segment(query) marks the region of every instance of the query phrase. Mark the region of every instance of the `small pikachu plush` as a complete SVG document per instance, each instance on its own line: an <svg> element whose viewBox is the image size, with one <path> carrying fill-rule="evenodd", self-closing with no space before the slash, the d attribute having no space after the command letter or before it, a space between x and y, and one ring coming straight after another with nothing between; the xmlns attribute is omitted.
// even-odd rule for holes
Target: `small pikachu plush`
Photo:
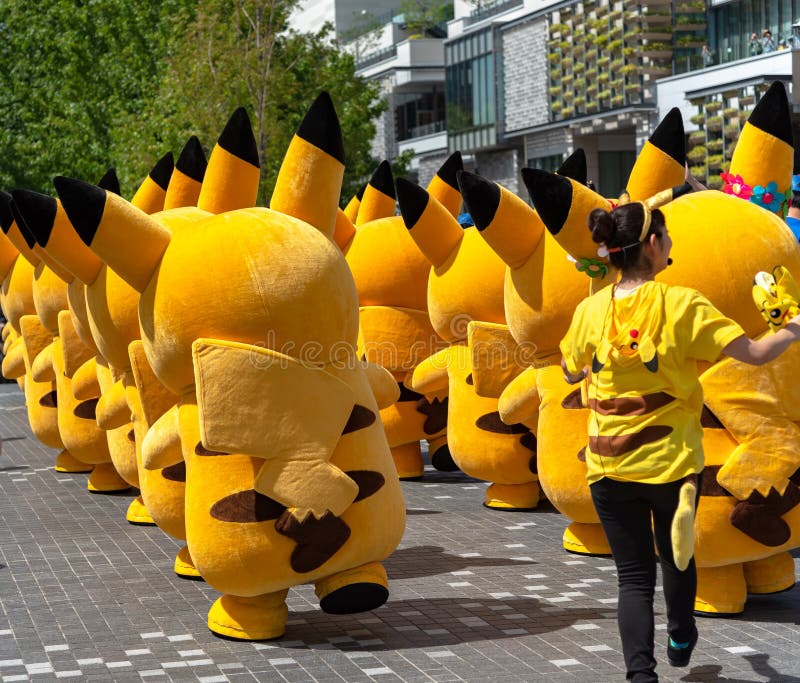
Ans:
<svg viewBox="0 0 800 683"><path fill-rule="evenodd" d="M380 606L388 598L388 582L381 561L395 549L404 531L405 505L377 410L397 399L397 385L391 374L357 358L358 302L355 285L340 249L332 242L344 163L340 127L328 94L316 99L293 139L283 163L270 207L232 210L200 220L173 220L168 228L120 198L76 180L56 177L55 184L74 227L87 245L138 292L143 351L156 378L179 397L178 404L151 424L141 450L145 468L170 467L171 444L179 443L186 470L186 528L189 551L201 576L223 593L209 611L208 627L218 635L245 640L271 639L284 634L289 587L313 581L322 609L331 613L359 612Z"/></svg>
<svg viewBox="0 0 800 683"><path fill-rule="evenodd" d="M755 304L768 324L771 331L775 331L785 326L788 321L800 312L800 291L791 273L783 266L777 265L771 273L762 270L755 275L752 293Z"/></svg>

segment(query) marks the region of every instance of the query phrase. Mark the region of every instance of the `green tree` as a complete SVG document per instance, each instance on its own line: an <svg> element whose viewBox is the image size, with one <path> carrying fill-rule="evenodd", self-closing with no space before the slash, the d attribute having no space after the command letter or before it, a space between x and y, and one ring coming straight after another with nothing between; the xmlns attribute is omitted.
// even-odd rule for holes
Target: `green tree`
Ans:
<svg viewBox="0 0 800 683"><path fill-rule="evenodd" d="M190 134L197 134L203 144L210 149L230 114L241 104L249 108L263 168L258 202L268 203L283 155L309 104L322 89L332 94L343 131L347 161L343 198L348 198L375 168L370 155L370 142L376 130L373 121L387 106L379 97L379 85L356 76L353 56L339 48L331 38L330 26L312 34L287 30L287 19L297 0L207 0L200 5L194 18L180 34L157 95L148 103L145 113L128 119L116 144L121 155L126 144L128 166L140 175L166 149L178 150Z"/></svg>
<svg viewBox="0 0 800 683"><path fill-rule="evenodd" d="M409 34L409 38L420 38L431 32L439 32L439 25L446 20L453 18L453 0L401 0L400 7L403 16L406 30ZM437 37L445 37L441 35Z"/></svg>

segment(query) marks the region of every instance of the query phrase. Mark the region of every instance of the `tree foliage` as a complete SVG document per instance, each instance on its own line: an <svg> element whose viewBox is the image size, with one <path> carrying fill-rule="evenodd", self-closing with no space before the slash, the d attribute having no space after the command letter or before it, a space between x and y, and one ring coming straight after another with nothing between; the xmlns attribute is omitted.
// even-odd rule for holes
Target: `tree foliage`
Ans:
<svg viewBox="0 0 800 683"><path fill-rule="evenodd" d="M157 159L169 149L177 155L190 135L196 134L209 152L231 113L240 106L248 107L263 164L259 202L267 204L286 148L309 104L323 88L331 93L342 125L347 162L343 201L347 200L371 174L377 161L370 158L370 142L376 132L373 121L387 106L379 96L379 85L356 77L353 57L336 46L328 26L314 35L287 30L287 18L298 0L164 0L148 3L131 3L124 0L52 0L46 4L12 0L1 19L0 32L5 48L0 57L0 104L5 115L0 140L0 183L5 187L23 186L51 192L51 177L60 173L95 180L111 165L116 165L125 195L130 196Z"/></svg>

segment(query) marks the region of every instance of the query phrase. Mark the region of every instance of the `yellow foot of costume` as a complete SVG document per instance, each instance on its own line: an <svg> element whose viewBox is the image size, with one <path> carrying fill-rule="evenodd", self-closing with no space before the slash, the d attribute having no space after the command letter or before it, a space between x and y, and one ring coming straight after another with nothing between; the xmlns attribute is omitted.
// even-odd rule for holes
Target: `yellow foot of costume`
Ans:
<svg viewBox="0 0 800 683"><path fill-rule="evenodd" d="M251 597L223 595L212 605L208 615L208 627L213 633L226 638L241 640L267 640L281 637L285 632L285 627L288 611L285 601L288 589Z"/></svg>
<svg viewBox="0 0 800 683"><path fill-rule="evenodd" d="M537 507L540 497L540 488L538 482L533 481L525 484L512 485L492 484L486 491L484 506L488 508L498 510L517 511L531 510Z"/></svg>
<svg viewBox="0 0 800 683"><path fill-rule="evenodd" d="M132 500L127 510L126 519L129 523L136 525L156 525L146 508L141 496L139 496Z"/></svg>
<svg viewBox="0 0 800 683"><path fill-rule="evenodd" d="M176 575L182 578L193 580L203 580L192 559L187 546L183 546L177 554L174 565L174 571Z"/></svg>
<svg viewBox="0 0 800 683"><path fill-rule="evenodd" d="M321 610L330 614L350 614L372 610L384 604L388 598L388 579L384 567L379 563L373 562L323 578L316 582L315 591L320 601Z"/></svg>
<svg viewBox="0 0 800 683"><path fill-rule="evenodd" d="M55 471L63 473L82 473L91 472L93 468L92 465L79 461L66 450L62 450L57 457L55 463Z"/></svg>
<svg viewBox="0 0 800 683"><path fill-rule="evenodd" d="M422 478L424 470L419 441L413 443L396 446L391 448L391 452L399 478L402 480L412 480Z"/></svg>
<svg viewBox="0 0 800 683"><path fill-rule="evenodd" d="M695 604L695 615L708 617L725 616L741 613L744 609L747 591L742 564L734 564L718 567L697 567L697 594Z"/></svg>
<svg viewBox="0 0 800 683"><path fill-rule="evenodd" d="M563 541L563 546L569 553L600 556L611 556L611 550L601 525L599 523L595 524L573 522L564 530Z"/></svg>
<svg viewBox="0 0 800 683"><path fill-rule="evenodd" d="M759 560L744 563L744 575L747 587L747 592L751 594L770 594L784 591L793 587L795 583L795 568L793 558L788 552L783 552L776 555Z"/></svg>
<svg viewBox="0 0 800 683"><path fill-rule="evenodd" d="M95 493L107 493L123 491L130 489L130 485L120 477L111 463L103 463L95 466L88 480L87 485L88 491Z"/></svg>

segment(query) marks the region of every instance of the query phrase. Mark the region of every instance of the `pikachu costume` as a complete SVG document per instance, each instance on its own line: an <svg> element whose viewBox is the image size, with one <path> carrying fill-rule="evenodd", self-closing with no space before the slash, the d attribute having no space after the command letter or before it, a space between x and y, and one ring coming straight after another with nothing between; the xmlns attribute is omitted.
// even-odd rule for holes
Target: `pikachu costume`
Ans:
<svg viewBox="0 0 800 683"><path fill-rule="evenodd" d="M445 346L432 327L427 308L427 280L430 264L408 233L401 217L395 215L395 190L390 165L385 161L380 164L362 194L358 218L370 219L351 231L349 240L342 247L354 278L359 297L359 354L390 371L399 385L400 397L396 403L381 410L380 415L400 479L420 479L424 472L420 441L426 438L432 465L438 470L451 471L457 469L446 443L447 391L427 396L410 389L413 369L424 359ZM461 203L455 176L462 167L461 155L456 151L433 177L428 189L456 216Z"/></svg>
<svg viewBox="0 0 800 683"><path fill-rule="evenodd" d="M404 502L377 411L396 398L396 383L384 370L356 360L358 318L357 294L344 257L332 241L343 167L342 138L330 98L324 93L312 106L289 147L269 209L256 208L225 212L199 222L174 223L169 230L125 201L79 181L57 177L56 185L69 217L83 240L141 294L139 308L144 352L157 378L179 396L179 404L152 424L143 445L144 467L162 467L167 445L180 442L186 467L186 524L188 547L202 577L225 594L212 606L207 623L215 634L246 640L272 638L282 635L287 613L285 598L289 587L313 580L323 609L334 614L376 608L388 598L387 578L380 562L398 545L404 529Z"/></svg>
<svg viewBox="0 0 800 683"><path fill-rule="evenodd" d="M475 393L473 371L473 350L468 332L477 328L485 337L501 337L509 348L515 347L507 330L503 306L503 284L505 265L480 237L475 226L463 230L450 211L432 195L412 183L399 179L396 184L401 214L411 236L430 263L428 283L428 311L434 330L450 345L420 363L413 373L412 388L421 393L448 390L448 445L454 461L467 475L492 482L485 495L485 505L490 508L512 510L535 508L539 500L539 486L537 481L535 436L525 424L505 425L499 417L497 398L484 398ZM501 384L521 370L513 354L493 364L493 373Z"/></svg>
<svg viewBox="0 0 800 683"><path fill-rule="evenodd" d="M697 611L702 614L729 614L743 611L747 593L774 593L794 585L794 562L787 551L800 545L800 490L797 483L800 466L800 421L798 383L792 379L800 360L800 352L793 347L776 360L762 367L747 366L727 357L698 367L705 397L702 422L705 467L695 529L695 558L698 568ZM767 332L767 323L750 301L754 273L771 270L779 262L796 278L800 271L800 247L782 220L759 201L745 201L725 192L703 191L680 197L661 207L673 242L673 264L658 277L661 282L698 288L725 315L737 321L751 339ZM756 106L742 133L731 169L749 167L748 181L765 187L774 181L778 187L789 187L793 154L789 108L783 85L774 85ZM574 257L604 264L586 228L587 215L594 207L609 208L608 201L590 191L547 174L538 174L529 181L532 197L553 237Z"/></svg>

